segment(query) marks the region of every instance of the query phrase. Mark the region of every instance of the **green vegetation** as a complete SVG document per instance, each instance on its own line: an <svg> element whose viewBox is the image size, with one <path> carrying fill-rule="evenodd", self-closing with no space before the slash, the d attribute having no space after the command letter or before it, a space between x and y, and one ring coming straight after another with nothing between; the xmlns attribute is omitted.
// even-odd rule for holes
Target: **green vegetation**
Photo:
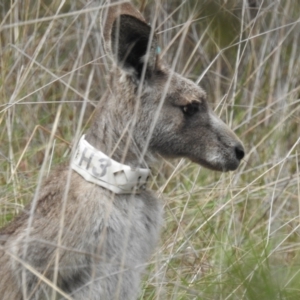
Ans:
<svg viewBox="0 0 300 300"><path fill-rule="evenodd" d="M299 53L300 5L297 1L207 1L150 1L134 1L144 12L150 22L157 13L157 30L165 59L171 66L180 50L176 71L196 81L201 79L200 84L207 90L209 101L219 115L234 128L246 147L247 154L238 171L224 174L209 171L187 161L170 161L161 166L152 184L165 204L165 219L160 246L149 264L149 270L144 279L141 299L227 299L246 300L300 299L300 168L299 164L300 108L300 57ZM0 8L0 227L7 223L32 199L40 176L47 176L48 171L62 162L67 162L83 104L87 103L83 124L87 127L94 106L104 93L109 66L103 55L99 25L84 9L83 1L24 0L20 1L4 1ZM250 10L248 5L255 2L257 7Z"/></svg>

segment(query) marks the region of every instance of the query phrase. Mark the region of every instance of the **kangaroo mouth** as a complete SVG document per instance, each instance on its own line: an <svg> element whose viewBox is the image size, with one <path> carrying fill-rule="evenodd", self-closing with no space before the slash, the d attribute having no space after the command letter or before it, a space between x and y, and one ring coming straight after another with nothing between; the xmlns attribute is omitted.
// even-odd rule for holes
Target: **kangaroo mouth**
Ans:
<svg viewBox="0 0 300 300"><path fill-rule="evenodd" d="M208 169L221 172L225 172L232 171L236 170L239 166L240 165L240 161L237 159L233 159L225 163L219 162L209 162L205 160L201 159L193 158L189 158L192 162L196 163Z"/></svg>
<svg viewBox="0 0 300 300"><path fill-rule="evenodd" d="M190 157L191 161L201 165L206 168L217 171L224 172L232 171L236 170L239 166L241 161L245 155L245 151L243 145L239 142L237 142L233 145L224 147L220 150L216 151L217 150L207 151L207 154L202 157Z"/></svg>

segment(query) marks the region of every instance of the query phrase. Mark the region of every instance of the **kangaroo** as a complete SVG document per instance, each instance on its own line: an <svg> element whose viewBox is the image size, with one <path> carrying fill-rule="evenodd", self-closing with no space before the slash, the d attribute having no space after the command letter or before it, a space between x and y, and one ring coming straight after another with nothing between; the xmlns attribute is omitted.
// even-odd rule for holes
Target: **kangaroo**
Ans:
<svg viewBox="0 0 300 300"><path fill-rule="evenodd" d="M157 243L162 222L162 204L146 186L150 171L149 166L160 161L161 157L170 158L184 157L209 169L226 172L237 168L244 155L243 145L234 133L209 108L204 90L191 81L174 72L163 63L158 46L157 36L138 10L127 1L111 5L102 15L103 41L108 57L113 61L107 90L96 108L91 126L79 141L70 165L55 170L44 182L34 208L30 205L10 223L0 231L0 294L2 300L35 299L134 299L138 298L140 278L145 266Z"/></svg>

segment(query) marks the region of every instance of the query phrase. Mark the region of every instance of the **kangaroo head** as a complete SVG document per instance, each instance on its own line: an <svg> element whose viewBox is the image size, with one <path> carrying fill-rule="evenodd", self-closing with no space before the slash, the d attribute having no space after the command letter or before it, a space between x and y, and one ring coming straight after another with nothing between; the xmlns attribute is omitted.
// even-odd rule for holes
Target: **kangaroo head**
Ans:
<svg viewBox="0 0 300 300"><path fill-rule="evenodd" d="M99 120L108 116L116 134L120 138L125 127L131 125L130 136L134 145L139 148L141 154L145 149L152 154L157 154L167 157L185 157L207 168L222 171L235 170L244 156L244 147L233 131L215 115L208 105L205 92L196 84L169 69L160 59L157 38L155 34L139 12L128 3L113 5L103 16L104 40L107 53L112 59L114 67L109 88L109 102L99 108L94 127L99 131Z"/></svg>

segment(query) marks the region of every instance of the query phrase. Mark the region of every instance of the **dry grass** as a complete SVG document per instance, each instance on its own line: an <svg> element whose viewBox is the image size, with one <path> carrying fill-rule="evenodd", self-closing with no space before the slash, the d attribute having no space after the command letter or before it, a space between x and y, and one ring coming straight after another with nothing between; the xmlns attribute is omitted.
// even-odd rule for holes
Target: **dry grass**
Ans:
<svg viewBox="0 0 300 300"><path fill-rule="evenodd" d="M198 82L207 89L210 101L217 111L236 131L245 144L247 155L238 171L230 174L213 173L186 161L165 162L151 184L165 202L165 223L160 246L149 265L149 273L145 278L141 299L300 299L300 251L300 173L299 168L300 104L300 58L299 54L300 4L296 1L248 1L257 4L256 10L250 10L246 1L190 1L136 1L150 21L158 13L157 29L165 58L177 71ZM0 226L7 222L22 209L23 205L31 200L40 184L40 179L61 162L68 160L71 144L78 129L86 127L95 104L105 90L108 67L100 42L99 29L93 17L97 11L88 12L85 1L70 1L25 0L21 1L5 1L0 6L1 19L0 28L0 93ZM78 121L84 103L86 107L82 124Z"/></svg>

